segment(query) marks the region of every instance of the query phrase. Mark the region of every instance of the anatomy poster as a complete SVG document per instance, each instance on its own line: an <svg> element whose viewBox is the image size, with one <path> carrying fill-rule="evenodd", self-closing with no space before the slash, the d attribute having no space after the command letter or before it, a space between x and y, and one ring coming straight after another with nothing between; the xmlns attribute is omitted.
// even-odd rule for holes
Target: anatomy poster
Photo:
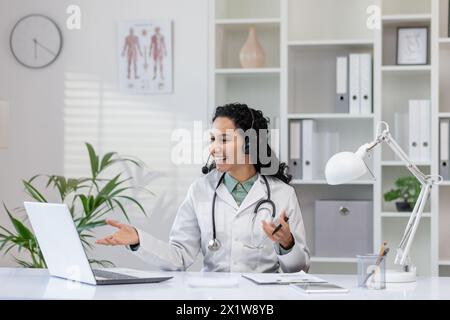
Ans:
<svg viewBox="0 0 450 320"><path fill-rule="evenodd" d="M121 91L131 93L144 94L167 93L172 92L172 33L170 20L141 20L124 22L119 24L118 42L119 48L119 79Z"/></svg>

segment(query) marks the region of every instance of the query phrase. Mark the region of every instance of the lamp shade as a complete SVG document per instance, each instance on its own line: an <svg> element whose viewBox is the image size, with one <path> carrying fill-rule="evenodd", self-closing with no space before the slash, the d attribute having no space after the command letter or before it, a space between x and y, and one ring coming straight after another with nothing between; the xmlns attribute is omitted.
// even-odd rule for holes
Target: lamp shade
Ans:
<svg viewBox="0 0 450 320"><path fill-rule="evenodd" d="M341 152L332 156L328 161L325 168L325 174L327 183L331 185L336 185L345 183L350 182L362 176L367 172L367 168L364 162L359 153L347 152Z"/></svg>

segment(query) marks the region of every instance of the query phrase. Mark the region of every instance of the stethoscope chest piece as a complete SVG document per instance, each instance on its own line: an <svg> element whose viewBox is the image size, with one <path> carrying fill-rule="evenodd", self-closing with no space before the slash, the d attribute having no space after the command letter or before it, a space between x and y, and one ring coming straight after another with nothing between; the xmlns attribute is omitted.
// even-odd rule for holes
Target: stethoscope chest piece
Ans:
<svg viewBox="0 0 450 320"><path fill-rule="evenodd" d="M218 251L220 249L221 245L221 244L218 239L214 238L215 239L211 239L208 243L208 249L212 251Z"/></svg>

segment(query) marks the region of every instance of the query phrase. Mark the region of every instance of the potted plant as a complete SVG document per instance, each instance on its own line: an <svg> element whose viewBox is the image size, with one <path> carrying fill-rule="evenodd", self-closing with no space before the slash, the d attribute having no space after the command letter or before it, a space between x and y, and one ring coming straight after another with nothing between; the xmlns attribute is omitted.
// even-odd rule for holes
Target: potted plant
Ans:
<svg viewBox="0 0 450 320"><path fill-rule="evenodd" d="M107 214L117 210L123 214L125 218L129 220L126 209L126 205L131 204L144 214L147 214L140 202L129 193L139 189L152 193L140 186L133 185L131 177L123 178L121 172L116 174L111 178L107 178L104 173L106 169L115 167L119 164L124 164L128 163L137 168L143 168L143 163L132 159L120 157L116 152L108 152L100 158L90 143L85 143L89 156L91 173L90 177L76 178L68 178L57 175L37 175L28 180L22 180L26 192L34 201L43 202L48 202L43 192L39 191L36 185L38 179L45 179L45 189L56 189L60 201L67 204L71 213L81 240L88 252L92 247L89 239L94 238L93 231L97 227L105 225L105 218ZM15 261L23 267L38 268L47 268L35 236L32 231L26 226L25 219L19 219L12 212L19 213L24 211L23 207L11 211L3 204L4 209L10 220L13 227L10 231L6 226L0 226L0 250L6 255L12 248L17 248L19 252L25 251L30 258L25 260L14 257ZM113 265L111 261L90 259L90 262L104 266Z"/></svg>
<svg viewBox="0 0 450 320"><path fill-rule="evenodd" d="M403 201L397 201L396 204L397 211L402 212L411 212L417 200L421 190L421 186L418 180L415 177L409 176L407 177L400 177L395 181L395 185L397 188L389 190L388 192L384 193L384 200L388 202L395 200L400 199Z"/></svg>

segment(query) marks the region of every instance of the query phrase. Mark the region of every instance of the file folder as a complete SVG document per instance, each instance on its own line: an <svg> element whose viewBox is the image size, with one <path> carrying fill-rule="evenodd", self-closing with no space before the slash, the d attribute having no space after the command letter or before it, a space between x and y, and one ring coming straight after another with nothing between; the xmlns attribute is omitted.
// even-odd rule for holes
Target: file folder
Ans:
<svg viewBox="0 0 450 320"><path fill-rule="evenodd" d="M335 109L336 113L349 113L348 88L348 57L337 57L336 62L336 102Z"/></svg>
<svg viewBox="0 0 450 320"><path fill-rule="evenodd" d="M430 100L419 100L420 108L420 158L422 162L429 162L431 159L431 148L430 144L431 132L431 104Z"/></svg>
<svg viewBox="0 0 450 320"><path fill-rule="evenodd" d="M445 181L450 179L449 152L449 139L450 119L441 119L440 122L439 153L439 173Z"/></svg>
<svg viewBox="0 0 450 320"><path fill-rule="evenodd" d="M312 180L313 176L314 158L313 149L315 137L314 133L315 131L315 121L309 119L307 120L303 120L302 127L302 172L304 180Z"/></svg>
<svg viewBox="0 0 450 320"><path fill-rule="evenodd" d="M359 54L350 54L349 57L349 114L360 114L360 61Z"/></svg>
<svg viewBox="0 0 450 320"><path fill-rule="evenodd" d="M291 121L289 125L289 164L288 162L289 167L289 171L293 177L293 179L302 179L302 173L301 150L301 121Z"/></svg>
<svg viewBox="0 0 450 320"><path fill-rule="evenodd" d="M372 58L370 54L359 54L360 60L360 114L372 114L372 103L373 99L372 90Z"/></svg>
<svg viewBox="0 0 450 320"><path fill-rule="evenodd" d="M420 101L416 100L410 100L409 103L409 155L412 161L421 161L420 154L420 150L419 146L420 140L420 131L421 127L420 122L420 118L421 113L420 106Z"/></svg>

